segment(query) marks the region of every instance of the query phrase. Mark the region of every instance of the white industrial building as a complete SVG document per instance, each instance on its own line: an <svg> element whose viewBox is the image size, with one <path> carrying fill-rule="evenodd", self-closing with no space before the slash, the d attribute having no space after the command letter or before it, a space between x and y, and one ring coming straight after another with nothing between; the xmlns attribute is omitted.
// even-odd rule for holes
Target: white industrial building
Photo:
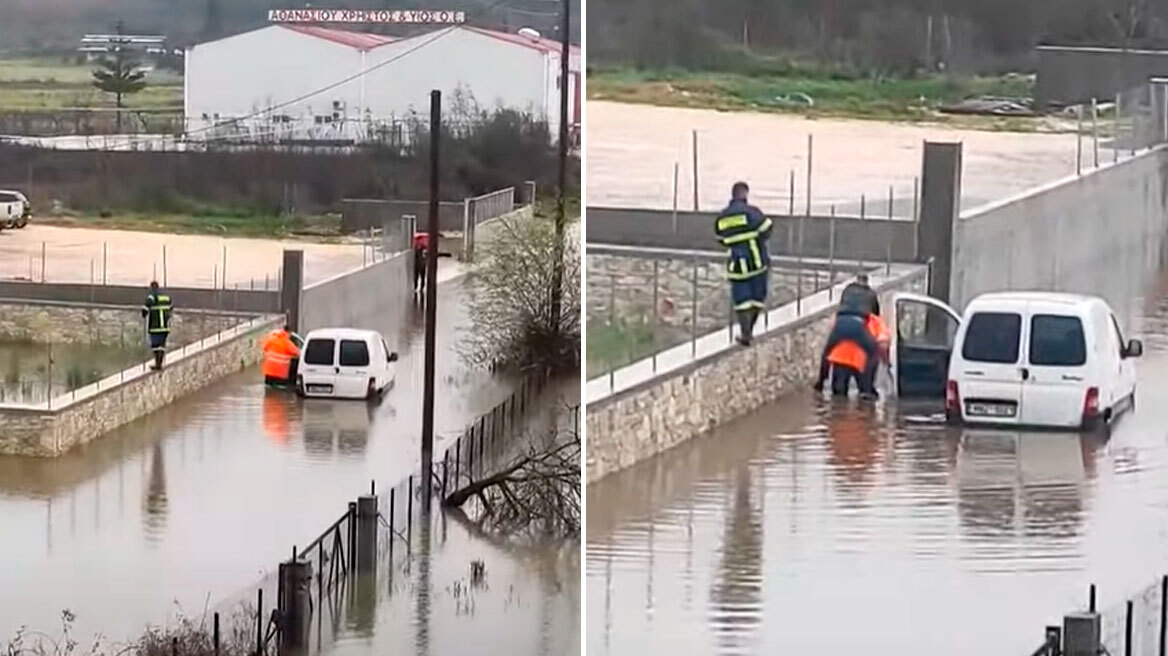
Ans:
<svg viewBox="0 0 1168 656"><path fill-rule="evenodd" d="M469 92L482 109L499 106L527 111L547 121L554 137L559 131L560 44L527 30L511 34L461 24L406 38L333 29L314 25L278 24L194 46L186 50L184 104L187 137L192 140L229 138L364 141L385 133L413 112L428 120L430 90L441 90L447 108L457 88ZM580 121L581 65L578 47L572 47L569 65L569 118L577 127Z"/></svg>

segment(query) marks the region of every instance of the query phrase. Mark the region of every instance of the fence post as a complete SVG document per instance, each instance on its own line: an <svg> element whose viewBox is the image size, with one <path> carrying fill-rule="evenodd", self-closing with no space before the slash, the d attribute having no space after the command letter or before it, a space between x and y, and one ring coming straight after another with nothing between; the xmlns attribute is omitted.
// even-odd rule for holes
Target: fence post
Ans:
<svg viewBox="0 0 1168 656"><path fill-rule="evenodd" d="M443 456L443 469L441 485L441 492L444 500L446 496L449 462L449 450L445 450Z"/></svg>
<svg viewBox="0 0 1168 656"><path fill-rule="evenodd" d="M277 601L280 612L279 633L283 650L300 648L306 646L308 642L311 612L311 592L312 566L311 562L297 557L287 562L280 563L279 568L280 586L282 598Z"/></svg>
<svg viewBox="0 0 1168 656"><path fill-rule="evenodd" d="M367 573L375 570L377 557L377 513L378 498L375 494L358 496L357 505L357 559L358 571Z"/></svg>
<svg viewBox="0 0 1168 656"><path fill-rule="evenodd" d="M42 284L46 282L46 259L47 249L46 242L42 240L42 249L41 272L41 282Z"/></svg>
<svg viewBox="0 0 1168 656"><path fill-rule="evenodd" d="M691 356L696 358L696 344L697 322L698 300L698 268L696 256L693 261L692 292L691 323Z"/></svg>
<svg viewBox="0 0 1168 656"><path fill-rule="evenodd" d="M107 284L108 256L108 243L103 241L102 250L102 284L103 286Z"/></svg>
<svg viewBox="0 0 1168 656"><path fill-rule="evenodd" d="M692 130L693 158L693 212L699 212L699 167L698 144L698 138L697 129Z"/></svg>
<svg viewBox="0 0 1168 656"><path fill-rule="evenodd" d="M1063 621L1063 655L1068 656L1099 656L1101 645L1101 618L1097 613L1093 612L1065 614Z"/></svg>
<svg viewBox="0 0 1168 656"><path fill-rule="evenodd" d="M411 474L408 479L407 500L407 533L408 539L412 540L413 496L414 496L413 475Z"/></svg>
<svg viewBox="0 0 1168 656"><path fill-rule="evenodd" d="M829 301L834 300L834 257L836 230L836 209L833 203L830 208L829 225L829 262L828 275L829 279L828 283Z"/></svg>
<svg viewBox="0 0 1168 656"><path fill-rule="evenodd" d="M265 653L263 635L263 590L262 587L257 590L257 613L256 644L256 654L261 655Z"/></svg>
<svg viewBox="0 0 1168 656"><path fill-rule="evenodd" d="M213 647L215 656L220 656L220 616L218 612L215 612L213 616Z"/></svg>
<svg viewBox="0 0 1168 656"><path fill-rule="evenodd" d="M348 507L348 513L347 517L348 521L349 553L349 571L355 571L357 564L357 506L356 502L349 502Z"/></svg>
<svg viewBox="0 0 1168 656"><path fill-rule="evenodd" d="M659 322L658 310L659 306L658 290L659 282L659 260L653 259L652 302L652 345L653 350L652 359L652 370L655 375L657 369L657 361ZM675 215L674 233L676 233L676 213ZM675 178L675 191L676 189L676 176ZM675 200L675 209L676 207L676 198Z"/></svg>
<svg viewBox="0 0 1168 656"><path fill-rule="evenodd" d="M1077 128L1076 135L1076 175L1081 175L1082 171L1082 136L1083 118L1082 105L1076 105Z"/></svg>
<svg viewBox="0 0 1168 656"><path fill-rule="evenodd" d="M1166 656L1166 647L1168 647L1168 575L1164 575L1161 580L1161 596L1160 617L1159 648L1158 652L1159 656Z"/></svg>
<svg viewBox="0 0 1168 656"><path fill-rule="evenodd" d="M1133 607L1134 605L1132 599L1126 602L1125 625L1125 639L1124 652L1125 656L1132 656L1133 613Z"/></svg>
<svg viewBox="0 0 1168 656"><path fill-rule="evenodd" d="M886 276L890 275L893 237L894 203L894 189L891 184L889 187L888 208L888 223L886 226L887 232L886 255Z"/></svg>
<svg viewBox="0 0 1168 656"><path fill-rule="evenodd" d="M456 440L455 451L455 456L454 460L455 466L454 484L457 488L459 484L460 476L460 468L462 449L462 438L461 436Z"/></svg>

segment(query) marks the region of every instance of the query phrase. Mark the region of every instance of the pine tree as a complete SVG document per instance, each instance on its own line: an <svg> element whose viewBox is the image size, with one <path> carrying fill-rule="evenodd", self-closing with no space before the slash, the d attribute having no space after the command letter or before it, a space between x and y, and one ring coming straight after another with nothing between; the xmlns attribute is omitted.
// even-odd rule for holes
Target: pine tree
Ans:
<svg viewBox="0 0 1168 656"><path fill-rule="evenodd" d="M124 96L140 92L147 86L145 79L146 73L123 47L124 43L120 39L112 46L113 56L105 57L99 63L100 67L92 72L94 86L103 92L115 94L117 111L116 118L117 131L121 133L123 100ZM117 29L119 38L124 32L120 21Z"/></svg>

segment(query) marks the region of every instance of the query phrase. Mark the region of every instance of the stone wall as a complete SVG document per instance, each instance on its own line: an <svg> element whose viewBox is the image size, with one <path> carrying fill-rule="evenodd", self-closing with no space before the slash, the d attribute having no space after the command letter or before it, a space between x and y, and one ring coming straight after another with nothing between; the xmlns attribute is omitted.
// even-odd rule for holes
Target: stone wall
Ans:
<svg viewBox="0 0 1168 656"><path fill-rule="evenodd" d="M69 303L0 300L0 340L58 344L85 344L115 346L145 345L145 324L138 307L92 305ZM183 311L177 309L172 315L172 333L168 345L173 347L195 342L238 323L246 315L197 311Z"/></svg>
<svg viewBox="0 0 1168 656"><path fill-rule="evenodd" d="M587 412L587 481L591 483L609 474L623 469L774 401L791 391L806 386L816 375L822 348L834 318L835 304L826 304L785 325L775 327L758 337L750 348L729 347L710 356L588 405ZM890 303L892 294L898 291L924 291L928 269L920 267L879 286L883 304Z"/></svg>
<svg viewBox="0 0 1168 656"><path fill-rule="evenodd" d="M46 457L56 457L78 446L89 442L118 427L155 411L179 398L213 383L230 374L256 364L260 358L259 339L282 322L281 317L269 317L248 331L224 336L222 341L185 353L172 353L163 372L138 371L125 375L125 382L115 382L105 389L88 391L76 401L55 402L52 410L0 406L0 454Z"/></svg>
<svg viewBox="0 0 1168 656"><path fill-rule="evenodd" d="M654 286L656 277L656 322L665 334L674 333L688 338L691 334L695 302L697 311L697 334L702 335L727 326L733 314L723 258L700 257L690 259L602 254L588 252L587 257L587 318L590 323L638 322L649 323L654 321ZM773 308L794 301L800 288L805 295L828 286L829 272L822 270L805 269L802 273L795 269L773 267L770 273L768 307ZM836 272L836 280L842 280L846 272ZM695 299L695 272L697 293Z"/></svg>

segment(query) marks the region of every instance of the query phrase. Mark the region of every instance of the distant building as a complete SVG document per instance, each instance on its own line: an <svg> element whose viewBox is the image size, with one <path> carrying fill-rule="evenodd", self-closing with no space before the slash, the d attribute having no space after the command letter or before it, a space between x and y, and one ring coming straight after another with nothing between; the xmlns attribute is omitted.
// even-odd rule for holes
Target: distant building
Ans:
<svg viewBox="0 0 1168 656"><path fill-rule="evenodd" d="M137 56L149 61L154 61L162 58L167 55L166 37L155 35L97 34L87 34L82 37L78 51L86 54L87 60L91 61L108 56L120 50L132 52Z"/></svg>
<svg viewBox="0 0 1168 656"><path fill-rule="evenodd" d="M455 89L464 88L484 110L499 106L528 111L547 121L553 135L558 135L560 44L527 30L514 34L461 25L406 38L296 24L279 24L194 46L186 50L184 105L187 137L192 140L229 138L363 142L377 138L414 111L427 121L431 89L442 90L445 108L449 108ZM579 50L573 46L570 59L569 118L577 125L580 120L581 69Z"/></svg>

